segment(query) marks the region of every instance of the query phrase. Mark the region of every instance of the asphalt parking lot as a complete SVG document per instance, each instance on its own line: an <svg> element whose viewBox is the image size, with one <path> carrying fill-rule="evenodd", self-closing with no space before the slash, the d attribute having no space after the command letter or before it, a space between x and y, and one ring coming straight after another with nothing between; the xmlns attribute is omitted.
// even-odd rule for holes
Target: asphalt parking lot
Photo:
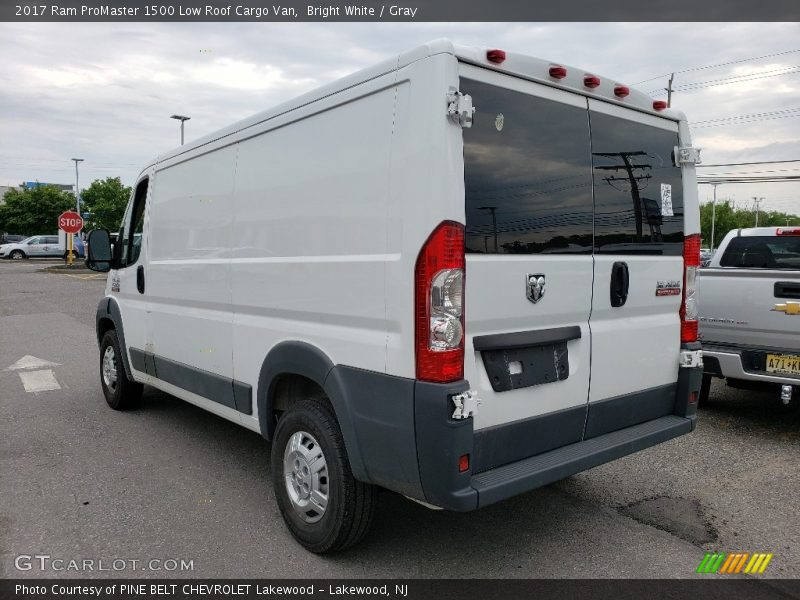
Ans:
<svg viewBox="0 0 800 600"><path fill-rule="evenodd" d="M800 408L781 406L776 394L736 390L716 382L694 433L471 514L436 512L389 492L382 495L375 528L362 545L341 555L320 558L303 550L284 528L268 480L270 447L257 435L149 387L140 409L123 414L108 409L100 391L94 321L96 302L102 295L106 278L84 271L66 274L43 272L44 262L0 261L0 577L162 576L303 578L316 577L481 577L504 578L557 577L691 578L706 551L769 552L775 555L763 577L786 578L800 576L800 516L797 508L800 475ZM192 561L192 571L152 570L139 566L120 572L80 572L17 568L19 555L47 555L60 559ZM18 371L7 369L27 355L47 362L59 389L27 392Z"/></svg>

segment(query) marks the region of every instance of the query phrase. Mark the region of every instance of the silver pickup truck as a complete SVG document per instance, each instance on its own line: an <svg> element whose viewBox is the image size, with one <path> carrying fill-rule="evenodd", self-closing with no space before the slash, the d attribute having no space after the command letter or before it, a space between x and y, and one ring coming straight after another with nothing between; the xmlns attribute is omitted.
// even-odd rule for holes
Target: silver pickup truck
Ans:
<svg viewBox="0 0 800 600"><path fill-rule="evenodd" d="M800 227L762 227L733 230L726 235L708 267L698 271L699 329L703 352L704 375L700 401L708 399L711 377L725 378L732 387L771 386L778 390L785 405L791 401L792 393L800 388Z"/></svg>

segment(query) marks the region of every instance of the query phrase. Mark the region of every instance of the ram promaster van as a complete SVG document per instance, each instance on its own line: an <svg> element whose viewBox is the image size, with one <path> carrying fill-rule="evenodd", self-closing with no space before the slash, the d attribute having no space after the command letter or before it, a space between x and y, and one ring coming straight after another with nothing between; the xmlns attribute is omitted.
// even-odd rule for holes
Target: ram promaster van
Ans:
<svg viewBox="0 0 800 600"><path fill-rule="evenodd" d="M702 372L693 283L700 247L694 151L684 116L610 78L521 55L436 41L350 76L167 153L147 164L136 183L112 256L105 230L92 232L89 266L109 272L106 294L96 311L102 389L111 408L125 409L137 401L145 383L244 426L272 442L271 474L278 505L293 536L312 552L330 552L355 544L369 528L379 486L437 508L461 511L477 509L692 431Z"/></svg>

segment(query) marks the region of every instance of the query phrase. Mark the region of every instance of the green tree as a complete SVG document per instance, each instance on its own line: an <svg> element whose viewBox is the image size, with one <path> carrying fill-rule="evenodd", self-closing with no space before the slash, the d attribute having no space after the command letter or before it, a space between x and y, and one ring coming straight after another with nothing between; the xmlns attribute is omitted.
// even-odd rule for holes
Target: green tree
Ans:
<svg viewBox="0 0 800 600"><path fill-rule="evenodd" d="M84 210L89 212L90 216L86 225L87 230L99 228L115 231L119 229L131 192L131 188L123 185L119 177L109 177L104 180L95 180L87 188L82 191L81 196L84 206Z"/></svg>
<svg viewBox="0 0 800 600"><path fill-rule="evenodd" d="M75 198L73 194L53 186L42 185L31 189L9 190L4 197L5 203L0 206L0 231L12 234L29 236L39 234L54 234L58 229L58 217L63 212L75 208Z"/></svg>
<svg viewBox="0 0 800 600"><path fill-rule="evenodd" d="M718 201L716 207L714 240L714 244L716 248L727 233L734 229L755 227L755 210L736 209L728 201ZM760 211L758 219L758 226L800 226L800 216L774 211ZM711 243L712 213L712 203L701 204L700 210L702 243L704 247L710 247Z"/></svg>

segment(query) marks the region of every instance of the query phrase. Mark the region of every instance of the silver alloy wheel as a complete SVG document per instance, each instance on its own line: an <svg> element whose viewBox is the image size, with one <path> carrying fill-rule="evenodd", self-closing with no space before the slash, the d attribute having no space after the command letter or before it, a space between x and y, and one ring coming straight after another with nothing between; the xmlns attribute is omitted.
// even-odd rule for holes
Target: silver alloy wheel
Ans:
<svg viewBox="0 0 800 600"><path fill-rule="evenodd" d="M288 439L284 453L284 478L287 492L295 511L308 523L315 523L323 517L329 500L329 476L327 464L322 448L314 437L305 431L297 431Z"/></svg>
<svg viewBox="0 0 800 600"><path fill-rule="evenodd" d="M10 254L10 258L13 260L21 260L24 258L24 254L20 251L16 250L18 251L14 251Z"/></svg>
<svg viewBox="0 0 800 600"><path fill-rule="evenodd" d="M116 388L117 384L117 368L114 347L110 344L104 352L102 366L102 374L103 380L107 388L113 392Z"/></svg>

